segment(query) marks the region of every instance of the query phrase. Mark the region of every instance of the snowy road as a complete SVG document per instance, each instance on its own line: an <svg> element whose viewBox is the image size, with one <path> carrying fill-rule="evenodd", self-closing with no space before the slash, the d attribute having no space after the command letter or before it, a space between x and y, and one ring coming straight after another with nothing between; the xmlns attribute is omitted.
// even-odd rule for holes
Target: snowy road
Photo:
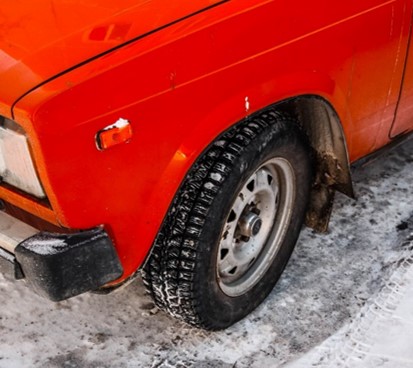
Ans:
<svg viewBox="0 0 413 368"><path fill-rule="evenodd" d="M55 304L36 296L22 283L17 283L0 275L0 368L27 367L158 367L194 368L221 367L252 368L288 366L292 368L313 367L392 367L376 350L381 348L374 339L386 334L388 326L370 320L370 306L388 296L388 286L397 281L400 285L390 301L395 310L407 313L406 295L413 299L413 267L407 260L413 255L412 242L406 240L413 232L413 140L410 140L385 157L355 170L354 175L357 202L340 195L337 196L329 234L320 236L308 229L304 230L291 260L282 278L266 302L246 319L225 331L212 333L194 329L172 319L160 312L156 313L139 280L108 296L88 294ZM391 343L396 347L385 356L400 355L399 367L412 367L413 363L396 350L397 346L413 351L413 333L413 316L411 326L402 326L406 332L400 336L396 333L391 334ZM356 347L353 340L360 337L370 343ZM349 362L342 357L354 359Z"/></svg>

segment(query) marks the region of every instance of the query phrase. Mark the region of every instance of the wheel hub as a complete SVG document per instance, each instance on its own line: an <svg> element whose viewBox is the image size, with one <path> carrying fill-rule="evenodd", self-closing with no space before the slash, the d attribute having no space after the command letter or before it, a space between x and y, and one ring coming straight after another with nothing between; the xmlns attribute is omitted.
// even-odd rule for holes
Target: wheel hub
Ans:
<svg viewBox="0 0 413 368"><path fill-rule="evenodd" d="M280 248L290 221L291 209L295 193L294 173L290 165L285 159L275 158L268 161L261 166L250 176L237 194L225 224L218 250L217 269L217 277L221 290L229 296L235 297L243 294L254 286L263 276L272 263Z"/></svg>
<svg viewBox="0 0 413 368"><path fill-rule="evenodd" d="M247 214L242 217L239 221L239 224L240 234L245 237L251 237L255 236L260 232L262 225L262 221L260 217L256 214L252 212L248 212Z"/></svg>

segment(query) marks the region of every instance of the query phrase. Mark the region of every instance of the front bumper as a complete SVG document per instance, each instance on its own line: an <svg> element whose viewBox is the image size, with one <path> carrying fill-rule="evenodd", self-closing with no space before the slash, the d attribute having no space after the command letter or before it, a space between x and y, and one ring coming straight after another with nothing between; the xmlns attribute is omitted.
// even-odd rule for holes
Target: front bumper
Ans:
<svg viewBox="0 0 413 368"><path fill-rule="evenodd" d="M59 234L40 232L3 212L0 212L0 257L13 266L15 279L25 279L37 293L55 301L60 301L85 292L95 290L110 282L122 276L123 270L115 249L110 239L104 230L100 227L72 234Z"/></svg>

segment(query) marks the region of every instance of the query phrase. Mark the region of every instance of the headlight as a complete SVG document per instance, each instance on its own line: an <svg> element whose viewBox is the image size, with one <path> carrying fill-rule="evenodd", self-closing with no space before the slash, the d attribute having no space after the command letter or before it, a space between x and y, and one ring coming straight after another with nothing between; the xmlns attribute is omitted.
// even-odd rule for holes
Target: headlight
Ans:
<svg viewBox="0 0 413 368"><path fill-rule="evenodd" d="M0 174L2 181L33 195L40 198L44 198L45 194L38 177L31 156L27 138L23 129L18 125L12 121L6 118L0 117Z"/></svg>

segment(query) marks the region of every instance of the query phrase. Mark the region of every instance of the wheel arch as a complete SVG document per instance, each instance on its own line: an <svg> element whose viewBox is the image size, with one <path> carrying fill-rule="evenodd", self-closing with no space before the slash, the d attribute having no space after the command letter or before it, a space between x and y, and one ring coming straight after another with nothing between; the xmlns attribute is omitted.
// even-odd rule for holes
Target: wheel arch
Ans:
<svg viewBox="0 0 413 368"><path fill-rule="evenodd" d="M343 125L338 113L333 106L326 98L316 94L307 94L288 97L258 109L253 112L250 117L272 108L290 115L295 119L307 136L312 149L315 175L306 220L306 225L322 233L327 230L334 200L335 192L337 190L354 199L354 193L351 175L349 154ZM187 138L185 142L177 152L169 167L171 176L176 176L176 171L187 172L185 160L185 151L191 151L192 140ZM205 140L212 136L218 139L220 134L216 136L212 131L200 131L200 127L214 128L200 123L199 129L194 129L190 138L201 132ZM213 116L218 118L221 114L217 113L204 119L214 120ZM203 154L204 150L200 153L195 155L194 162ZM237 123L227 124L224 131ZM249 117L248 115L238 121L238 123Z"/></svg>
<svg viewBox="0 0 413 368"><path fill-rule="evenodd" d="M335 191L337 190L354 199L354 193L351 175L350 162L346 140L342 124L338 115L332 105L325 99L316 95L302 95L284 101L278 105L279 109L293 115L307 135L313 150L315 174L309 207L306 218L306 225L318 231L323 232L327 230L333 204Z"/></svg>

